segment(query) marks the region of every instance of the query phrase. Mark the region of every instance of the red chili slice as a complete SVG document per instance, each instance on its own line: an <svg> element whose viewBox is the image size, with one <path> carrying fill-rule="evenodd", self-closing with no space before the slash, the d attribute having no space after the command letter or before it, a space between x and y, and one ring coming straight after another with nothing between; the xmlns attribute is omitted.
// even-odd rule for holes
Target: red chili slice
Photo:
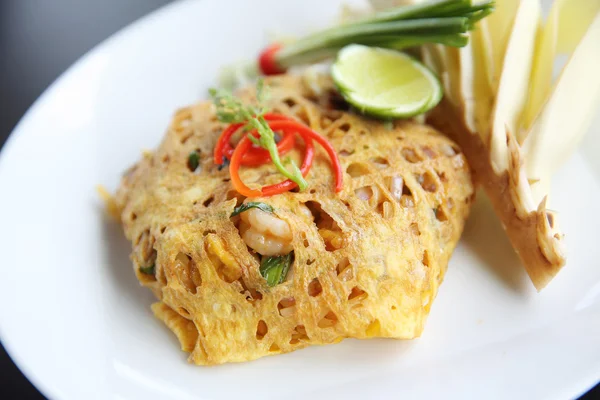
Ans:
<svg viewBox="0 0 600 400"><path fill-rule="evenodd" d="M285 69L279 66L276 61L275 58L276 53L282 48L281 44L276 43L271 45L262 51L259 56L259 67L261 71L264 75L275 75L285 73Z"/></svg>
<svg viewBox="0 0 600 400"><path fill-rule="evenodd" d="M288 179L279 183L263 187L260 191L252 189L245 185L239 176L239 170L241 160L243 156L250 148L252 144L246 134L240 141L236 147L232 156L229 168L230 174L234 188L241 194L248 197L270 196L286 192L297 187L296 183ZM305 145L304 158L300 170L304 177L308 174L312 165L314 154L314 147L311 138L301 135L305 140ZM254 131L249 134L254 134Z"/></svg>
<svg viewBox="0 0 600 400"><path fill-rule="evenodd" d="M293 129L301 135L313 139L323 147L327 153L332 163L335 177L335 191L338 192L342 190L343 182L343 171L339 159L335 150L331 144L324 137L308 127L295 121L273 121L268 124L274 130L278 130Z"/></svg>
<svg viewBox="0 0 600 400"><path fill-rule="evenodd" d="M223 158L231 159L234 150L230 143L231 137L241 128L246 125L242 123L232 124L225 129L219 138L215 146L214 155L214 163L220 166L223 162ZM269 162L270 158L267 150L260 148L252 147L244 155L242 159L241 165L252 166L257 166ZM295 143L294 134L285 134L277 146L278 151L280 155L285 154L293 149ZM287 117L279 114L269 113L264 116L266 121L285 120L291 120Z"/></svg>
<svg viewBox="0 0 600 400"><path fill-rule="evenodd" d="M237 191L244 196L249 197L259 197L262 195L262 191L249 188L245 184L241 179L238 173L243 155L245 154L252 145L252 143L247 136L244 136L237 145L232 156L229 168L232 184Z"/></svg>
<svg viewBox="0 0 600 400"><path fill-rule="evenodd" d="M284 138L279 144L286 138L292 138L293 144L294 135L298 134L305 142L304 158L300 170L303 176L307 175L311 168L314 156L314 148L312 140L317 141L326 151L331 161L335 179L335 191L339 192L343 185L343 173L339 159L331 143L325 138L305 125L278 114L269 114L267 119L270 127L273 131L283 132ZM271 158L267 150L254 148L248 135L258 135L255 129L243 136L231 155L229 170L234 188L241 194L248 197L270 196L294 189L298 185L289 179L277 184L266 186L259 190L249 188L244 184L239 175L239 168L250 160L258 165L268 162ZM224 131L215 150L215 163L219 155L221 161L226 147L224 143L228 143L231 136L243 124L233 124Z"/></svg>
<svg viewBox="0 0 600 400"><path fill-rule="evenodd" d="M314 146L311 138L301 135L305 142L304 158L301 167L300 165L300 170L303 176L306 177L312 166L314 155ZM286 192L296 188L298 185L290 179L284 181L273 185L266 186L261 189L263 196L270 196Z"/></svg>

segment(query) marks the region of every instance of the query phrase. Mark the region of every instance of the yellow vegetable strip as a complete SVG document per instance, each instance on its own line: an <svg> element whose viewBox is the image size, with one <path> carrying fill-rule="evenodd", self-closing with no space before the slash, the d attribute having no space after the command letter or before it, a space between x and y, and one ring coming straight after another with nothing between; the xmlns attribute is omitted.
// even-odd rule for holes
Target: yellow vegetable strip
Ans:
<svg viewBox="0 0 600 400"><path fill-rule="evenodd" d="M518 7L513 26L508 42L501 73L495 105L492 116L492 125L490 145L491 153L491 160L494 171L499 174L508 169L507 144L507 130L514 135L517 131L519 119L526 103L530 76L532 66L536 35L541 19L541 7L538 0L523 0Z"/></svg>
<svg viewBox="0 0 600 400"><path fill-rule="evenodd" d="M547 101L528 132L523 147L527 155L527 170L529 179L548 180L555 171L573 152L584 134L588 129L597 108L600 103L600 74L598 70L600 63L600 13L597 13L595 19L582 39L562 72ZM536 200L540 200L545 193L536 193Z"/></svg>
<svg viewBox="0 0 600 400"><path fill-rule="evenodd" d="M495 10L491 15L480 22L482 29L486 30L486 37L489 45L493 53L492 62L489 78L491 86L496 92L498 88L505 55L512 26L519 6L520 0L503 0L495 2Z"/></svg>
<svg viewBox="0 0 600 400"><path fill-rule="evenodd" d="M519 142L523 142L534 120L540 112L552 90L553 68L557 54L569 54L573 52L600 9L600 0L555 0L545 25L538 35L533 68L531 74L528 103L525 109L522 122L522 128L518 134Z"/></svg>

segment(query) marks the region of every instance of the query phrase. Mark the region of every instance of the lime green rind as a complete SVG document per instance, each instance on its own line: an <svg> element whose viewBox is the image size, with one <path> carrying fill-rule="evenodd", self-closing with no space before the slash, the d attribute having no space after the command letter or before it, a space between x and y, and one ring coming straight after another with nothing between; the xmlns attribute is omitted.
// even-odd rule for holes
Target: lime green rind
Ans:
<svg viewBox="0 0 600 400"><path fill-rule="evenodd" d="M345 47L340 51L331 71L332 77L339 91L346 100L362 113L375 117L385 119L408 118L427 112L438 104L443 96L442 86L438 78L433 73L417 60L403 53L388 49L377 48L354 44ZM424 97L414 100L410 98L418 97L418 93L406 92L412 88L424 92ZM403 82L402 77L411 75L414 79ZM382 91L379 87L387 85L391 86L388 90ZM389 70L396 67L395 71L403 71L403 76ZM363 74L368 76L352 76L352 73L361 73L361 68ZM354 61L356 63L348 65L343 64ZM356 67L358 60L362 65Z"/></svg>

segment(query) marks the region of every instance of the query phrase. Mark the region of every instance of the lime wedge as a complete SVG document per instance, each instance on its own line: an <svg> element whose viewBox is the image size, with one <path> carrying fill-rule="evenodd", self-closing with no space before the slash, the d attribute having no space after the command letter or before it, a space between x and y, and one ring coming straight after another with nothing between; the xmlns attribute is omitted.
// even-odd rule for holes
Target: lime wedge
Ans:
<svg viewBox="0 0 600 400"><path fill-rule="evenodd" d="M351 104L363 113L387 119L398 118L407 118L421 114L436 106L442 98L443 92L442 87L438 79L431 71L418 61L404 53L388 49L352 44L341 49L332 68L332 77L342 95Z"/></svg>

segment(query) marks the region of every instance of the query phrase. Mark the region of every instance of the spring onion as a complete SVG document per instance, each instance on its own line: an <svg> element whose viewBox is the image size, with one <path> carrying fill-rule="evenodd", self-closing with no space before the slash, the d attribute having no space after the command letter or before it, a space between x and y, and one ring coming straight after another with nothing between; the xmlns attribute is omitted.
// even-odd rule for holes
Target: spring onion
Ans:
<svg viewBox="0 0 600 400"><path fill-rule="evenodd" d="M399 49L417 46L427 43L436 43L456 47L466 46L468 39L466 33L474 28L474 24L492 12L494 1L487 1L475 5L469 0L438 0L425 3L403 6L379 12L363 20L335 27L318 32L282 47L274 53L274 62L283 69L296 65L318 61L329 54L333 54L348 44L362 44Z"/></svg>

